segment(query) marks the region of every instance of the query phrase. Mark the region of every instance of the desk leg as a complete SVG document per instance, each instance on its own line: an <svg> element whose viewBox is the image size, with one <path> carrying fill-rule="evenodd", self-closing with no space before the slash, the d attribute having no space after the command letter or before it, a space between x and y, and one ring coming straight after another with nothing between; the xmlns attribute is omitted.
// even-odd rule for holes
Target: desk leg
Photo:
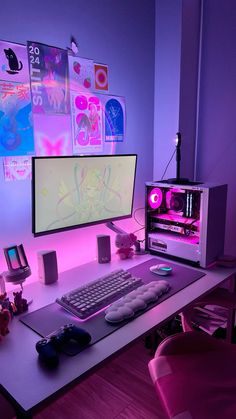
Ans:
<svg viewBox="0 0 236 419"><path fill-rule="evenodd" d="M233 335L235 323L235 316L236 310L234 309L229 309L229 311L227 321L227 331L226 340L231 343L233 342ZM236 275L233 275L230 281L230 290L232 293L236 294Z"/></svg>

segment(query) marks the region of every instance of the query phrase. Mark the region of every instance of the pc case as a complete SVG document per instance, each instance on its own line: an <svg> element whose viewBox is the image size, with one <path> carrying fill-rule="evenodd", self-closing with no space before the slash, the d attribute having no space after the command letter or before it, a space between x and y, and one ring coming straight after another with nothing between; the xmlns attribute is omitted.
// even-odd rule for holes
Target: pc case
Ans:
<svg viewBox="0 0 236 419"><path fill-rule="evenodd" d="M184 185L171 184L162 181L158 182L146 182L145 210L145 236L146 250L156 254L173 258L205 268L224 253L225 223L226 215L227 185L210 185L198 183L191 183Z"/></svg>

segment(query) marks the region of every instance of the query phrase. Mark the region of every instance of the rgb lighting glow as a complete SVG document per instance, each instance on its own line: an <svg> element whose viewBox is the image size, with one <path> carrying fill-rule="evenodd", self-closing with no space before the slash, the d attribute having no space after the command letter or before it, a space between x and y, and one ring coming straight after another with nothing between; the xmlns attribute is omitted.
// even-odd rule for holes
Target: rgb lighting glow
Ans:
<svg viewBox="0 0 236 419"><path fill-rule="evenodd" d="M163 194L161 189L159 188L153 188L149 194L148 197L148 202L149 206L153 209L155 209L159 208L162 202Z"/></svg>

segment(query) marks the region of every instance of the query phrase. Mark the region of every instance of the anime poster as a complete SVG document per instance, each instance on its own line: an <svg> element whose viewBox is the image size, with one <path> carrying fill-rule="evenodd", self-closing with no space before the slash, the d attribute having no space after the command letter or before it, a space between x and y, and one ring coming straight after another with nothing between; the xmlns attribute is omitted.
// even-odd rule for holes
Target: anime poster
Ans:
<svg viewBox="0 0 236 419"><path fill-rule="evenodd" d="M19 180L31 179L31 157L27 156L14 156L10 157L5 157L3 160L4 172L4 176L6 181Z"/></svg>
<svg viewBox="0 0 236 419"><path fill-rule="evenodd" d="M108 92L108 66L104 64L99 64L95 63L94 66L95 85L95 89L97 90L104 91Z"/></svg>
<svg viewBox="0 0 236 419"><path fill-rule="evenodd" d="M102 108L100 100L97 96L83 93L78 93L72 92L71 95L72 123L73 145L73 151L75 154L94 153L101 152L103 149L103 133Z"/></svg>
<svg viewBox="0 0 236 419"><path fill-rule="evenodd" d="M10 81L12 82L29 83L29 68L28 61L27 50L26 46L19 44L12 43L4 41L0 41L0 80Z"/></svg>
<svg viewBox="0 0 236 419"><path fill-rule="evenodd" d="M23 84L4 81L0 81L0 156L6 156L29 155L34 154L34 144L32 120L32 113L29 87L27 84Z"/></svg>
<svg viewBox="0 0 236 419"><path fill-rule="evenodd" d="M76 91L89 91L94 90L94 69L93 60L79 57L77 55L76 57L72 56L68 56L69 66L70 89Z"/></svg>
<svg viewBox="0 0 236 419"><path fill-rule="evenodd" d="M49 115L40 115L36 114L33 116L34 124L35 150L37 156L49 156L72 155L72 145L71 124L71 120L70 115Z"/></svg>
<svg viewBox="0 0 236 419"><path fill-rule="evenodd" d="M67 51L62 49L34 42L27 42L30 72L30 76L33 113L48 114L66 114L70 113L70 109L68 83L68 60Z"/></svg>

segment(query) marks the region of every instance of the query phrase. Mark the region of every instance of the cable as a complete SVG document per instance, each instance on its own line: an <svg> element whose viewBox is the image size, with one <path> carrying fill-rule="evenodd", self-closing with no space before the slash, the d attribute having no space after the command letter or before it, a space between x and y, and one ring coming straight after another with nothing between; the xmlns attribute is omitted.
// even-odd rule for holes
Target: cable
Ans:
<svg viewBox="0 0 236 419"><path fill-rule="evenodd" d="M133 234L134 234L144 229L146 227L144 226L140 228L134 231L133 230ZM141 241L140 239L139 241Z"/></svg>
<svg viewBox="0 0 236 419"><path fill-rule="evenodd" d="M133 215L135 221L142 227L146 226L145 225L139 222L136 217L136 212L140 210L144 210L145 208L146 207L142 207L135 209Z"/></svg>
<svg viewBox="0 0 236 419"><path fill-rule="evenodd" d="M164 172L161 178L162 181L163 179L165 174L169 166L169 165L171 162L176 152L176 148L172 154L171 158L170 158L169 162L168 162Z"/></svg>
<svg viewBox="0 0 236 419"><path fill-rule="evenodd" d="M192 227L195 223L196 222L200 219L198 218L196 219L195 219L189 224L186 223L184 227L184 232L185 236L189 236L192 231L193 231L192 228Z"/></svg>

